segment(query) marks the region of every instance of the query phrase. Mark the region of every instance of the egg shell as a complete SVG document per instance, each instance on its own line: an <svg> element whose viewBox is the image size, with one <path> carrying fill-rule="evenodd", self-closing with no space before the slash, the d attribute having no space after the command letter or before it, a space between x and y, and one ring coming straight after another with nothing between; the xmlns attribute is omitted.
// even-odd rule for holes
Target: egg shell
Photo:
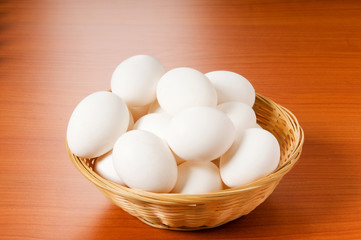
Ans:
<svg viewBox="0 0 361 240"><path fill-rule="evenodd" d="M163 75L165 71L164 67L160 61L153 57L148 55L136 55L125 60L118 65L113 73L111 80L111 90L122 98L126 102L129 107L135 107L144 106L149 104L153 102L156 98L156 87L159 80Z"/></svg>
<svg viewBox="0 0 361 240"><path fill-rule="evenodd" d="M256 115L253 109L248 105L244 103L240 102L227 102L221 104L217 106L217 109L221 110L223 112L230 118L234 125L236 130L236 136L238 136L242 134L247 128L255 127L257 123L256 122Z"/></svg>
<svg viewBox="0 0 361 240"><path fill-rule="evenodd" d="M168 114L173 115L187 108L195 106L203 106L216 107L217 103L217 94L213 85L205 75L195 69L184 67L173 69L164 74L158 83L157 90L157 97L159 104L163 110L165 110Z"/></svg>
<svg viewBox="0 0 361 240"><path fill-rule="evenodd" d="M111 151L107 153L106 154L99 157L96 160L94 168L94 171L101 176L106 179L113 182L124 186L125 184L121 179L116 172L114 168L112 155L112 151Z"/></svg>
<svg viewBox="0 0 361 240"><path fill-rule="evenodd" d="M214 163L210 162L186 162L178 165L178 177L176 185L172 191L173 193L190 194L203 194L217 191L222 190L222 182L219 173L219 169Z"/></svg>
<svg viewBox="0 0 361 240"><path fill-rule="evenodd" d="M92 158L100 156L111 150L116 140L127 130L129 123L129 114L128 109L124 101L114 93L103 91L96 92L86 97L77 105L72 114L69 121L67 131L67 141L70 151L81 158Z"/></svg>
<svg viewBox="0 0 361 240"><path fill-rule="evenodd" d="M220 172L223 182L230 187L237 187L245 185L265 176L273 171L277 168L280 158L280 147L276 138L269 132L265 130L257 128L248 128L241 137L237 138L232 146L225 154L221 156L220 163Z"/></svg>
<svg viewBox="0 0 361 240"><path fill-rule="evenodd" d="M218 100L218 104L221 104L225 102L236 101L243 102L253 107L255 100L255 91L251 83L247 79L240 75L236 73L228 71L214 71L205 74L213 84L217 92Z"/></svg>
<svg viewBox="0 0 361 240"><path fill-rule="evenodd" d="M169 148L163 140L154 134L147 131L139 130L132 130L122 135L117 141L114 146L113 153L113 159L115 170L126 185L132 188L153 192L161 192L165 193L171 191L175 185L177 178L177 164Z"/></svg>
<svg viewBox="0 0 361 240"><path fill-rule="evenodd" d="M193 107L185 110L173 117L169 124L167 138L166 138L169 146L178 156L187 161L210 161L217 158L227 151L232 144L235 138L235 128L231 120L226 115L226 114L214 108L206 107Z"/></svg>
<svg viewBox="0 0 361 240"><path fill-rule="evenodd" d="M167 114L156 113L152 113L150 114L144 115L144 116L139 119L138 119L133 128L135 130L143 130L151 132L159 137L163 139L165 139L167 134L167 130L171 117Z"/></svg>

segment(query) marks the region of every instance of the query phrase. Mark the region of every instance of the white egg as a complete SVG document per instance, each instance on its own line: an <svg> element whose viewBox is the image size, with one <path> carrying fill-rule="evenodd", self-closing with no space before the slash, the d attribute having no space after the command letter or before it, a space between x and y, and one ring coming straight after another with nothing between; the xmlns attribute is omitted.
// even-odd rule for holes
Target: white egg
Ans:
<svg viewBox="0 0 361 240"><path fill-rule="evenodd" d="M175 185L177 178L177 165L172 153L164 140L149 132L141 130L132 130L122 135L117 141L114 146L113 153L113 160L115 169L120 177L128 187L153 192L161 192L165 193L171 191Z"/></svg>
<svg viewBox="0 0 361 240"><path fill-rule="evenodd" d="M173 115L187 108L194 106L204 106L215 107L217 103L217 94L215 89L207 77L197 70L190 68L182 67L180 68L176 68L167 72L160 80L157 87L157 97L159 104L168 114Z"/></svg>
<svg viewBox="0 0 361 240"><path fill-rule="evenodd" d="M178 177L176 185L172 191L173 193L190 194L203 194L217 191L222 190L222 182L219 173L219 169L214 163L210 162L186 162L178 165Z"/></svg>
<svg viewBox="0 0 361 240"><path fill-rule="evenodd" d="M163 110L160 106L157 100L153 102L150 106L148 110L148 113L160 113L169 114Z"/></svg>
<svg viewBox="0 0 361 240"><path fill-rule="evenodd" d="M240 75L236 73L228 71L213 71L205 74L213 84L217 92L218 98L218 105L225 102L236 101L243 102L253 107L255 100L255 91L252 85L247 79Z"/></svg>
<svg viewBox="0 0 361 240"><path fill-rule="evenodd" d="M210 161L217 158L227 151L232 144L235 138L235 128L231 120L227 116L226 114L216 109L208 107L193 107L185 110L173 117L169 124L167 137L167 141L171 149L181 158L188 161Z"/></svg>
<svg viewBox="0 0 361 240"><path fill-rule="evenodd" d="M111 83L111 90L122 98L126 102L128 106L133 107L137 107L147 105L153 102L156 98L156 87L159 80L163 75L165 71L164 67L160 61L155 58L151 56L145 55L136 55L125 60L117 66L112 76Z"/></svg>
<svg viewBox="0 0 361 240"><path fill-rule="evenodd" d="M167 114L156 113L153 113L145 115L144 116L139 119L138 119L133 128L135 130L143 130L151 132L161 138L164 139L166 138L167 130L171 117Z"/></svg>
<svg viewBox="0 0 361 240"><path fill-rule="evenodd" d="M67 140L70 151L81 158L92 158L100 156L111 150L116 140L127 130L129 123L129 114L127 106L121 98L112 92L101 91L92 94L83 99L74 110L69 121L67 131Z"/></svg>
<svg viewBox="0 0 361 240"><path fill-rule="evenodd" d="M147 114L148 113L149 105L145 105L147 106L135 107L129 107L129 111L130 111L133 117L133 120L136 121L140 118Z"/></svg>
<svg viewBox="0 0 361 240"><path fill-rule="evenodd" d="M96 160L94 168L94 171L104 178L108 180L121 185L125 185L125 184L120 178L116 172L114 168L112 154L112 152L111 151L106 154L101 156Z"/></svg>
<svg viewBox="0 0 361 240"><path fill-rule="evenodd" d="M235 127L236 131L236 136L238 136L242 134L245 130L245 129L253 127L256 125L256 115L253 109L248 105L244 103L240 102L227 102L221 104L217 106L217 110L218 109L225 113L232 121Z"/></svg>
<svg viewBox="0 0 361 240"><path fill-rule="evenodd" d="M223 182L230 187L238 187L249 183L265 176L273 171L277 168L280 158L280 147L276 138L269 132L265 130L257 128L248 128L241 137L237 138L235 142L229 150L225 154L221 156L220 165L220 172Z"/></svg>

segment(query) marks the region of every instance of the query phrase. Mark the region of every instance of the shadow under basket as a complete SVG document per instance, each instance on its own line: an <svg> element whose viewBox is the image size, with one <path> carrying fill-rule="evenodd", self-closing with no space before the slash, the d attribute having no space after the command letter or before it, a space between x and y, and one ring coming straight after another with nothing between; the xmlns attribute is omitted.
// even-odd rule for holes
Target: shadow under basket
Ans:
<svg viewBox="0 0 361 240"><path fill-rule="evenodd" d="M101 177L93 171L94 166L96 159L83 159L72 154L68 148L69 155L76 168L104 194L109 199L115 204L130 214L136 217L145 223L154 227L173 230L188 231L204 229L216 227L231 221L249 213L264 201L273 191L282 178L294 165L300 157L304 140L304 133L295 116L288 110L278 104L267 98L257 94L255 103L253 108L257 116L257 123L263 128L271 132L277 139L280 145L281 151L281 155L280 162L276 170L270 174L245 186L235 188L231 188L216 192L205 194L194 195L155 193L132 189L111 182Z"/></svg>

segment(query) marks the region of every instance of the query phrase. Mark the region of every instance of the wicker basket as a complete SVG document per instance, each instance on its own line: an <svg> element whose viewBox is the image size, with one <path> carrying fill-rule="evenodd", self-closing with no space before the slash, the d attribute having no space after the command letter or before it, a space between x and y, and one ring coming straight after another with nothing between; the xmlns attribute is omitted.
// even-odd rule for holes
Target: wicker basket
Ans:
<svg viewBox="0 0 361 240"><path fill-rule="evenodd" d="M304 139L304 133L296 118L290 111L270 100L262 96L257 94L254 109L257 115L257 121L259 125L273 133L280 143L281 151L281 159L278 168L272 173L263 178L241 187L226 189L218 192L196 195L170 194L165 194L153 193L124 187L109 181L96 174L93 170L96 159L81 159L70 152L68 147L68 152L72 161L79 171L99 189L107 198L127 212L149 225L158 228L187 231L211 228L219 226L249 213L264 201L273 191L282 178L296 163L300 156Z"/></svg>

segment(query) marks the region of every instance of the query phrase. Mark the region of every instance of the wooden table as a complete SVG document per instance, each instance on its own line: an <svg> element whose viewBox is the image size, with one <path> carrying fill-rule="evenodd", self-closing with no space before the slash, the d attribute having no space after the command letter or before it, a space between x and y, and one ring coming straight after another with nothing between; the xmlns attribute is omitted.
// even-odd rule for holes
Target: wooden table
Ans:
<svg viewBox="0 0 361 240"><path fill-rule="evenodd" d="M0 239L361 239L361 22L361 3L357 1L223 1L145 1L18 1L2 0L0 4L0 217ZM156 229L146 225L112 204L87 180L73 166L66 153L65 136L68 120L73 109L82 98L94 91L110 89L110 76L119 62L130 56L143 53L153 55L163 62L167 69L182 66L189 66L204 72L223 69L238 72L249 79L257 91L291 110L298 117L306 137L303 153L297 165L285 177L272 195L252 213L221 227L197 232L178 232Z"/></svg>

